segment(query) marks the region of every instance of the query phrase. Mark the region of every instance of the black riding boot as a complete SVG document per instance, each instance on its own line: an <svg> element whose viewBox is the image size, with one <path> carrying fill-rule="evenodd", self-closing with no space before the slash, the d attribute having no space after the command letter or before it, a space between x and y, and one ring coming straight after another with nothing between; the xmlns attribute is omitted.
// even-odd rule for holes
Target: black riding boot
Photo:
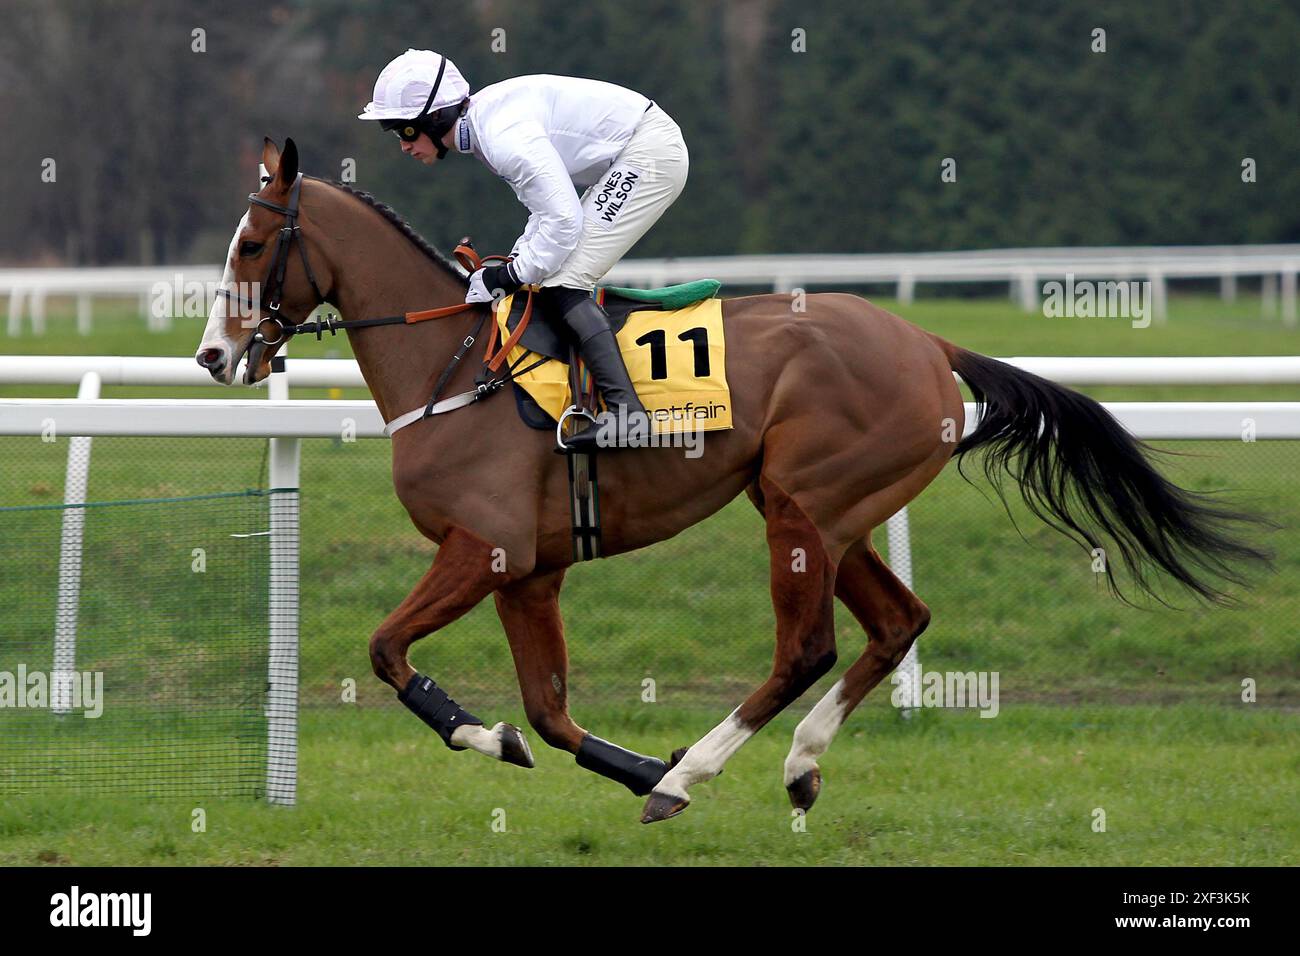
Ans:
<svg viewBox="0 0 1300 956"><path fill-rule="evenodd" d="M644 407L635 392L605 311L588 295L570 297L562 319L578 339L581 357L592 374L607 409L598 415L596 421L567 440L566 447L572 451L586 452L627 446L628 432L634 428L643 436L649 436L649 426Z"/></svg>

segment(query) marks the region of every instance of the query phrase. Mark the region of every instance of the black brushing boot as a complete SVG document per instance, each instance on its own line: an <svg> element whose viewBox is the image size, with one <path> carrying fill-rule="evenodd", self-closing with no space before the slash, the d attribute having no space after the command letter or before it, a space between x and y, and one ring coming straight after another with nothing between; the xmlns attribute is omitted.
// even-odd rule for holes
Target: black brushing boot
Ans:
<svg viewBox="0 0 1300 956"><path fill-rule="evenodd" d="M573 452L591 452L628 446L628 432L634 430L641 436L649 438L649 420L631 382L606 313L588 294L567 289L556 291L563 294L562 316L565 323L577 338L582 359L592 375L608 410L598 414L596 421L565 441L566 449Z"/></svg>

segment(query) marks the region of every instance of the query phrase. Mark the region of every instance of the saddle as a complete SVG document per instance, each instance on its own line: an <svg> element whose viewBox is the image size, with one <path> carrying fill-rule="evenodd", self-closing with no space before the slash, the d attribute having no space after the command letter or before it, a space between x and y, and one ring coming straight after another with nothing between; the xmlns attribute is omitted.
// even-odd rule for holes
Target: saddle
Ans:
<svg viewBox="0 0 1300 956"><path fill-rule="evenodd" d="M718 280L703 279L681 284L649 290L620 287L601 287L596 290L596 298L608 315L612 330L617 334L626 324L630 314L635 311L671 311L714 297L722 285ZM576 340L560 316L542 312L530 319L518 341L518 346L533 356L545 357L566 365L577 346ZM531 428L545 430L554 428L556 422L517 381L513 386L518 412L522 421ZM507 333L514 334L524 313L527 296L515 295L506 322ZM539 297L534 297L534 309L538 308Z"/></svg>

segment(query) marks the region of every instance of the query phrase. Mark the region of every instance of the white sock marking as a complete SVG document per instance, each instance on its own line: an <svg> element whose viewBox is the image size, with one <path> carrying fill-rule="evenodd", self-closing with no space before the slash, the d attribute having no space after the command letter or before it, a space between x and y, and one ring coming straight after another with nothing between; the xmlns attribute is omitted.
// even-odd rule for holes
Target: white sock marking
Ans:
<svg viewBox="0 0 1300 956"><path fill-rule="evenodd" d="M721 771L725 762L755 733L737 717L738 710L732 712L728 717L689 749L681 761L654 788L656 792L664 792L686 799L688 787L712 778Z"/></svg>
<svg viewBox="0 0 1300 956"><path fill-rule="evenodd" d="M457 746L465 747L499 760L502 758L502 735L503 723L499 722L489 730L481 725L462 725L452 732L451 741Z"/></svg>
<svg viewBox="0 0 1300 956"><path fill-rule="evenodd" d="M800 723L796 729L791 750L785 762L784 781L787 787L801 776L815 767L817 758L824 754L844 721L848 710L848 701L840 699L844 682L841 678L826 694Z"/></svg>

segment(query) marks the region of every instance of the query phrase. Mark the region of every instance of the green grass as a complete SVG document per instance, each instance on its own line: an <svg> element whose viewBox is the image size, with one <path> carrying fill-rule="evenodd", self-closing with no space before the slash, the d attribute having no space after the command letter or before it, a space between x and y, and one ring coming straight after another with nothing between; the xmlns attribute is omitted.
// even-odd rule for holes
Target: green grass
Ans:
<svg viewBox="0 0 1300 956"><path fill-rule="evenodd" d="M1131 610L1104 593L1085 553L1011 504L1022 538L986 485L968 486L950 468L910 507L916 589L935 613L919 652L927 670L998 670L1003 713L997 720L930 711L904 723L888 708L888 685L867 700L823 762L828 786L803 835L793 833L778 774L796 718L836 674L744 748L681 818L647 829L635 824L639 801L533 741L540 767L530 773L445 749L370 675L366 639L427 568L435 549L412 529L391 488L387 442L304 442L302 489L302 801L292 812L244 800L147 800L49 795L0 799L0 862L145 863L753 863L925 863L1174 864L1297 863L1295 707L1300 698L1299 500L1294 492L1295 451L1291 443L1157 443L1187 455L1165 465L1188 488L1225 489L1285 526L1266 540L1278 552L1277 574L1257 576L1241 610ZM661 755L698 738L767 675L773 644L762 522L742 498L702 525L646 551L572 569L564 594L574 716L597 734ZM123 514L124 527L87 525L102 577L86 589L85 624L119 674L150 691L149 659L169 667L156 686L181 695L205 674L238 673L240 640L224 651L202 643L206 618L257 630L262 568L231 548L230 533L260 530L258 513L231 516L176 507L143 521ZM1259 318L1257 301L1171 297L1169 324L1138 331L1119 320L1045 319L998 300L922 301L900 311L917 323L985 354L1293 354L1297 332ZM95 439L90 498L105 500L241 490L260 485L264 444L253 440ZM412 659L482 717L521 722L510 654L490 603L415 647ZM25 634L24 655L39 657L50 629L59 511L0 514L0 598L7 642ZM92 338L77 337L70 317L52 304L48 337L8 340L9 351L48 354L193 354L202 320L179 320L173 333L152 334L126 309L101 308ZM4 506L60 502L68 442L0 439ZM1105 400L1300 400L1294 386L1092 388ZM862 630L839 608L840 671L863 649ZM342 339L294 343L294 355L351 354ZM0 395L71 396L74 388L6 386ZM201 589L189 567L192 547L207 548L211 562ZM169 390L107 387L106 397L155 397ZM193 805L209 810L208 833L189 832ZM659 704L638 705L644 678L655 680ZM1108 833L1091 832L1092 808L1107 810ZM492 808L507 810L508 833L491 832ZM234 398L240 389L203 388L188 396ZM1259 704L1240 703L1244 679L1257 683ZM358 706L339 702L347 680L356 681ZM0 733L0 766L7 746L23 746L21 736ZM295 390L295 398L325 398L324 390Z"/></svg>
<svg viewBox="0 0 1300 956"><path fill-rule="evenodd" d="M925 711L907 723L882 707L856 715L821 762L826 788L798 833L779 777L794 721L782 716L745 746L717 779L696 788L691 807L679 817L646 828L637 822L641 801L618 786L579 770L568 755L542 748L530 772L470 753L452 753L405 713L358 711L326 723L310 712L305 720L300 805L293 810L239 800L134 800L55 797L8 798L0 804L0 864L147 865L780 865L1294 865L1300 861L1300 818L1293 812L1300 762L1295 749L1296 715L1243 707L1185 714L1178 708L1062 708L1028 705L986 721L968 713ZM644 706L579 714L596 732L661 755L699 735L712 721L706 714ZM207 832L191 832L192 810L206 811ZM1097 808L1105 811L1105 833L1092 830ZM493 832L497 811L504 811L505 832ZM519 719L507 709L490 719Z"/></svg>

